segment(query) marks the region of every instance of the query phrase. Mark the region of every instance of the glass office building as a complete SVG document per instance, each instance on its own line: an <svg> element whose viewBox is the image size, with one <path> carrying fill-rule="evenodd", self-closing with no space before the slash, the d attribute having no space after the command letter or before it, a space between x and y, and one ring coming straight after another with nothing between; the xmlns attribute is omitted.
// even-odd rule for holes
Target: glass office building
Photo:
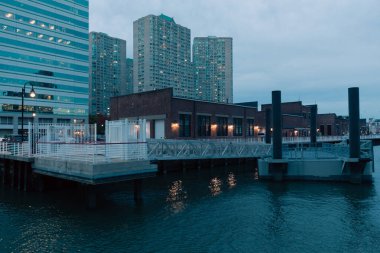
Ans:
<svg viewBox="0 0 380 253"><path fill-rule="evenodd" d="M0 0L0 136L9 133L17 133L21 126L21 109L22 87L26 87L24 114L24 125L31 121L37 123L65 123L86 122L88 118L88 97L89 92L88 77L89 59L88 14L88 0ZM28 96L33 85L36 95L35 99Z"/></svg>

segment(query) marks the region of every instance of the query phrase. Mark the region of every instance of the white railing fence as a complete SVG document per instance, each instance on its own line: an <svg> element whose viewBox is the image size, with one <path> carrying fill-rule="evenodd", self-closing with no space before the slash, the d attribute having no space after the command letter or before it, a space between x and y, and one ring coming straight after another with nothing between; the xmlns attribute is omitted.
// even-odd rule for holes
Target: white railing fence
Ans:
<svg viewBox="0 0 380 253"><path fill-rule="evenodd" d="M83 161L90 163L101 163L114 162L126 160L147 160L147 144L138 142L128 143L89 143L85 144L75 143L45 143L37 143L37 149L34 153L33 157L47 157L70 161L74 160Z"/></svg>

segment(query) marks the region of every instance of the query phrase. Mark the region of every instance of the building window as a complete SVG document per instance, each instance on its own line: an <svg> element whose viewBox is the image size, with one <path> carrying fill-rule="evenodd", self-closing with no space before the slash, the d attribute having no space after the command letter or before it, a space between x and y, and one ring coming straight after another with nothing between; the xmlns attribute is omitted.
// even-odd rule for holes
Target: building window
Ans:
<svg viewBox="0 0 380 253"><path fill-rule="evenodd" d="M198 136L210 136L211 134L211 117L209 116L205 116L199 115L198 118Z"/></svg>
<svg viewBox="0 0 380 253"><path fill-rule="evenodd" d="M325 130L324 125L320 125L320 132L323 137L325 134Z"/></svg>
<svg viewBox="0 0 380 253"><path fill-rule="evenodd" d="M228 136L228 118L226 117L217 117L217 136Z"/></svg>
<svg viewBox="0 0 380 253"><path fill-rule="evenodd" d="M61 118L57 119L57 123L66 124L72 123L71 122L71 120L69 119L59 119Z"/></svg>
<svg viewBox="0 0 380 253"><path fill-rule="evenodd" d="M40 123L53 123L53 119L51 118L39 118L38 121Z"/></svg>
<svg viewBox="0 0 380 253"><path fill-rule="evenodd" d="M0 117L0 124L3 125L12 125L13 123L13 118L11 117Z"/></svg>
<svg viewBox="0 0 380 253"><path fill-rule="evenodd" d="M242 119L240 118L234 118L233 121L233 136L242 136Z"/></svg>
<svg viewBox="0 0 380 253"><path fill-rule="evenodd" d="M332 135L332 125L327 125L327 135L330 136Z"/></svg>
<svg viewBox="0 0 380 253"><path fill-rule="evenodd" d="M187 114L179 114L179 137L190 137L191 135L191 115Z"/></svg>
<svg viewBox="0 0 380 253"><path fill-rule="evenodd" d="M32 123L33 125L34 118L30 117L24 117L24 122L23 120L24 125L29 125L27 124ZM18 125L22 125L22 119L20 116L18 119Z"/></svg>
<svg viewBox="0 0 380 253"><path fill-rule="evenodd" d="M254 119L247 119L246 136L254 136Z"/></svg>

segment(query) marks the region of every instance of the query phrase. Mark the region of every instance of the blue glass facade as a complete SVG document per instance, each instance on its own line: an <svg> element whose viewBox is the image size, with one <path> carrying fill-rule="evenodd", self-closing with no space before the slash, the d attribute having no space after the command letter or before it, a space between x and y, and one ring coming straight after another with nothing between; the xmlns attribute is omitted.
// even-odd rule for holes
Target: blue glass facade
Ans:
<svg viewBox="0 0 380 253"><path fill-rule="evenodd" d="M65 122L77 120L87 121L88 115L89 84L89 48L88 25L88 0L0 0L0 136L6 133L17 133L19 126L19 118L21 114L21 106L22 88L27 82L24 111L27 118L31 117L32 113L37 113L34 122ZM37 94L35 98L29 98L28 94L32 84Z"/></svg>

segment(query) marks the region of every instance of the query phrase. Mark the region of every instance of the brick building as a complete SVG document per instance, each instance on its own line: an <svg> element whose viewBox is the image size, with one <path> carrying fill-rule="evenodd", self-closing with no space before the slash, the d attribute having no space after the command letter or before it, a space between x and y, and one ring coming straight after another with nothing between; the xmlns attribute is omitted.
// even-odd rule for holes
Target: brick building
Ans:
<svg viewBox="0 0 380 253"><path fill-rule="evenodd" d="M177 138L227 138L232 137L241 138L258 136L257 125L255 128L255 117L257 114L257 108L253 107L238 105L208 102L173 97L173 92L171 88L139 93L111 98L111 120L116 120L126 118L143 118L147 119L147 138L166 138L170 139Z"/></svg>
<svg viewBox="0 0 380 253"><path fill-rule="evenodd" d="M294 136L309 136L310 126L310 107L312 106L307 105L303 105L301 101L294 102L285 102L281 104L282 118L283 136L289 137ZM260 114L263 114L258 117L258 124L265 127L265 111L268 109L272 109L272 104L262 104Z"/></svg>
<svg viewBox="0 0 380 253"><path fill-rule="evenodd" d="M257 108L257 102L250 102L235 104L227 104L210 102L173 97L173 92L171 88L164 89L132 94L128 95L111 98L111 120L116 120L126 118L134 119L141 118L147 119L147 138L163 138L173 139L182 138L188 139L205 138L248 138L262 136L266 133L265 124L266 109L272 109L272 104L265 104L261 105L261 112ZM310 136L310 121L311 105L303 105L301 101L282 103L282 113L283 137L302 136ZM338 116L332 112L326 114L317 114L317 127L318 135L326 136L333 135L348 135L348 117ZM365 119L361 119L362 135L367 128Z"/></svg>

